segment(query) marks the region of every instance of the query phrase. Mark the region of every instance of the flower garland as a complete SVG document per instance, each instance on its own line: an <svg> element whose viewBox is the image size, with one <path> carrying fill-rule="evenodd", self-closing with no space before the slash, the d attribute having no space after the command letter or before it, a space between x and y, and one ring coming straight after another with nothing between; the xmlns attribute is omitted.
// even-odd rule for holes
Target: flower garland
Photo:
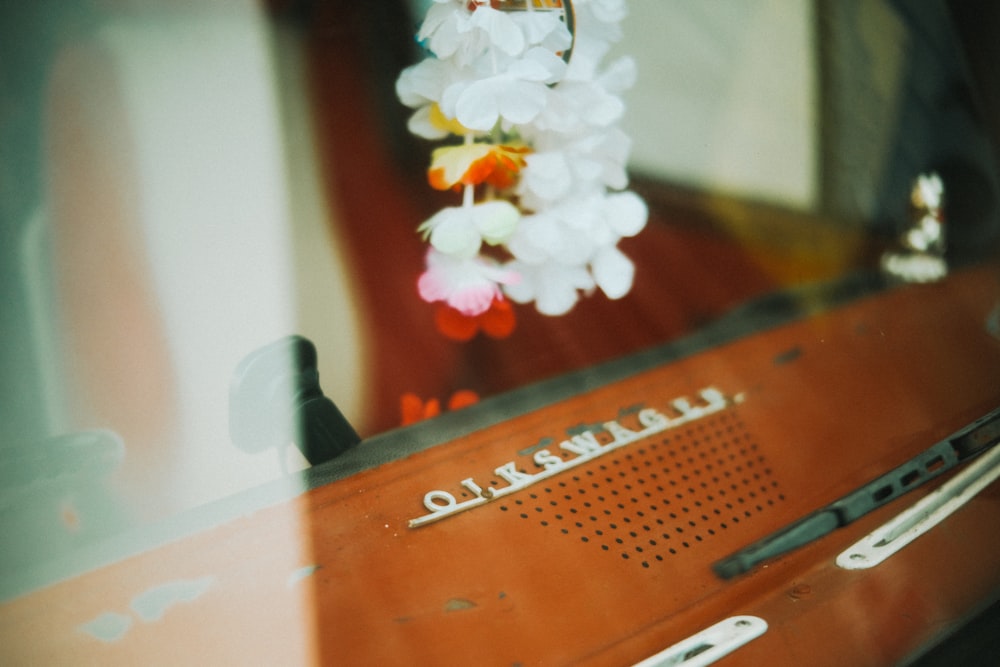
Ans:
<svg viewBox="0 0 1000 667"><path fill-rule="evenodd" d="M544 315L560 315L570 311L581 295L599 290L613 300L631 291L634 264L616 247L620 239L640 233L649 213L642 199L628 190L625 167L631 140L617 127L625 109L620 94L635 82L634 62L625 56L605 66L603 61L612 44L621 38L620 22L626 14L623 0L520 0L434 0L416 36L430 55L402 72L395 87L401 102L415 110L407 127L426 140L452 140L433 151L427 177L431 188L461 193L461 201L436 213L417 228L429 243L425 269L416 283L422 300L439 305L436 321L443 334L465 341L481 330L497 338L510 334L515 322L507 300L533 304Z"/></svg>

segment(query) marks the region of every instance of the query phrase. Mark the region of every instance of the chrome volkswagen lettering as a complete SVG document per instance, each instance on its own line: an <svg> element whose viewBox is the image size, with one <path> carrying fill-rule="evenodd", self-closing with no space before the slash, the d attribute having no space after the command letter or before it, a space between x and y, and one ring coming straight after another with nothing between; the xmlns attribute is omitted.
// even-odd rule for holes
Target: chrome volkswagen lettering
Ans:
<svg viewBox="0 0 1000 667"><path fill-rule="evenodd" d="M538 468L538 472L531 473L519 468L517 461L508 461L494 469L494 474L506 482L507 486L497 489L491 486L484 489L471 477L461 480L460 485L473 497L460 503L453 493L442 490L433 490L424 495L423 504L429 513L410 520L409 527L416 528L474 508L513 493L642 439L718 412L732 403L742 402L742 394L729 399L718 389L710 387L698 392L703 404L693 405L685 398L677 398L669 403L678 416L671 418L653 408L645 408L639 411L636 418L642 430L633 430L614 420L603 423L601 433L611 437L610 441L601 438L592 430L585 430L559 443L559 449L575 456L567 460L547 449L537 450L528 460Z"/></svg>

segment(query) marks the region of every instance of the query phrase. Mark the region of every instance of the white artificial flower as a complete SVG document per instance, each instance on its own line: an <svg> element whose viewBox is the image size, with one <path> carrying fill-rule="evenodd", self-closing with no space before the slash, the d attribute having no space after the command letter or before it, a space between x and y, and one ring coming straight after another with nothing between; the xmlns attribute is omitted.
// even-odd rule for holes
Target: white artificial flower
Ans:
<svg viewBox="0 0 1000 667"><path fill-rule="evenodd" d="M591 263L591 269L593 277L597 285L609 299L618 299L624 297L631 289L634 277L634 263L615 246L608 246L601 249L593 259Z"/></svg>
<svg viewBox="0 0 1000 667"><path fill-rule="evenodd" d="M552 316L562 315L570 311L579 299L580 291L591 291L595 285L593 278L584 266L571 266L554 263L531 265L515 261L506 265L509 270L520 275L520 280L515 284L505 285L503 291L512 300L518 303L526 303L533 302L540 313Z"/></svg>
<svg viewBox="0 0 1000 667"><path fill-rule="evenodd" d="M444 208L422 224L417 230L428 235L431 245L441 253L458 257L473 257L478 253L483 242L492 245L500 244L507 240L514 231L521 216L520 211L510 202L503 200L494 200L468 206L450 207Z"/></svg>
<svg viewBox="0 0 1000 667"><path fill-rule="evenodd" d="M417 34L417 39L427 44L427 48L441 59L446 59L453 54L458 47L458 36L467 12L460 4L452 2L436 2L428 11Z"/></svg>
<svg viewBox="0 0 1000 667"><path fill-rule="evenodd" d="M402 103L408 107L415 108L433 103L439 102L444 90L455 82L463 79L463 70L450 61L428 58L403 70L397 80L395 86L397 95Z"/></svg>
<svg viewBox="0 0 1000 667"><path fill-rule="evenodd" d="M596 78L599 67L613 44L619 42L622 37L619 21L626 13L623 0L612 0L606 3L591 0L580 2L574 2L575 34L573 53L566 76L566 80L590 81Z"/></svg>
<svg viewBox="0 0 1000 667"><path fill-rule="evenodd" d="M561 203L552 209L569 231L573 234L588 239L592 252L601 247L616 243L620 237L613 229L611 222L608 217L607 197L602 193L594 193L588 196L573 197Z"/></svg>
<svg viewBox="0 0 1000 667"><path fill-rule="evenodd" d="M403 70L396 82L396 94L403 104L416 110L407 124L410 131L424 138L431 139L440 139L449 135L449 129L433 121L433 108L440 109L439 103L446 89L459 81L476 80L476 73L469 69L460 67L451 62L437 59L426 59Z"/></svg>
<svg viewBox="0 0 1000 667"><path fill-rule="evenodd" d="M564 21L554 12L515 12L510 15L522 30L526 43L531 46L539 46L555 53L560 53L570 48L573 43L573 37Z"/></svg>
<svg viewBox="0 0 1000 667"><path fill-rule="evenodd" d="M584 80L575 80L567 76L557 85L552 88L550 98L545 108L532 123L532 128L527 128L526 133L541 137L590 133L597 129L610 129L624 117L625 105L620 95L635 82L635 62L629 58L621 58L604 70L594 72L592 77Z"/></svg>
<svg viewBox="0 0 1000 667"><path fill-rule="evenodd" d="M595 172L599 172L599 182L613 190L623 190L628 184L629 180L626 168L628 158L631 148L631 139L621 129L614 127L600 133L583 138L571 145L570 150L575 154L579 155L577 162L588 162L593 163Z"/></svg>
<svg viewBox="0 0 1000 667"><path fill-rule="evenodd" d="M549 262L557 262L564 265L585 264L599 246L590 235L574 229L559 217L559 213L566 213L564 209L552 209L524 217L507 244L508 249L516 259L529 264L539 264Z"/></svg>
<svg viewBox="0 0 1000 667"><path fill-rule="evenodd" d="M585 131L590 127L607 127L620 120L624 111L624 104L618 96L608 93L591 81L564 81L552 88L545 108L538 114L533 123L537 132L552 132L564 135L571 135Z"/></svg>
<svg viewBox="0 0 1000 667"><path fill-rule="evenodd" d="M525 156L526 165L522 172L520 192L522 197L522 203L533 209L539 208L542 204L536 202L551 202L565 197L572 188L574 179L573 169L566 151L555 150L542 153L538 152Z"/></svg>
<svg viewBox="0 0 1000 667"><path fill-rule="evenodd" d="M462 80L447 87L441 98L441 107L446 116L457 119L462 125L472 130L490 131L501 118L507 123L517 125L531 122L545 107L549 97L548 85L559 80L567 65L563 60L551 52L535 46L526 52L523 57L508 61L497 73L474 80Z"/></svg>
<svg viewBox="0 0 1000 667"><path fill-rule="evenodd" d="M512 56L519 55L525 49L525 40L522 30L507 13L485 6L480 6L471 12L460 4L440 3L430 8L418 34L418 39L425 42L429 50L442 60L454 59L458 65L468 65L493 46Z"/></svg>
<svg viewBox="0 0 1000 667"><path fill-rule="evenodd" d="M514 19L506 12L494 9L486 4L477 8L469 17L467 31L484 35L490 44L509 56L518 56L525 50L527 43L522 29Z"/></svg>
<svg viewBox="0 0 1000 667"><path fill-rule="evenodd" d="M594 194L584 197L571 197L553 206L523 217L507 242L508 248L517 260L533 264L551 260L564 264L586 264L603 248L613 246L622 238L637 235L647 223L648 210L643 200L632 192L608 194Z"/></svg>
<svg viewBox="0 0 1000 667"><path fill-rule="evenodd" d="M643 199L632 191L608 194L604 199L603 205L605 218L613 232L620 237L631 237L637 235L646 225L648 218L648 207Z"/></svg>
<svg viewBox="0 0 1000 667"><path fill-rule="evenodd" d="M624 189L629 182L625 167L631 143L628 137L618 127L581 135L573 140L555 141L539 141L536 152L525 157L526 167L522 170L519 191L522 205L531 210L538 210L576 193L588 194L606 187L616 190ZM547 150L542 145L553 146Z"/></svg>
<svg viewBox="0 0 1000 667"><path fill-rule="evenodd" d="M620 94L634 86L637 76L637 68L634 59L628 56L623 56L612 62L609 66L598 72L596 79L598 85L611 94Z"/></svg>
<svg viewBox="0 0 1000 667"><path fill-rule="evenodd" d="M940 176L936 173L918 175L917 184L918 200L917 205L925 207L929 210L934 211L941 208L943 199L944 190L944 186Z"/></svg>
<svg viewBox="0 0 1000 667"><path fill-rule="evenodd" d="M425 139L435 140L447 138L450 134L449 130L437 124L433 121L431 104L419 108L412 114L407 124L408 129L414 134Z"/></svg>

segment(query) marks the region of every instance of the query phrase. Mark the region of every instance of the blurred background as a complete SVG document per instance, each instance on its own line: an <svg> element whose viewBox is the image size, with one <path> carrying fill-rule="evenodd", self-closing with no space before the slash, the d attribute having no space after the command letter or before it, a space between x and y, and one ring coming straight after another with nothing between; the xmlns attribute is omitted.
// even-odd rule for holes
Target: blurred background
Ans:
<svg viewBox="0 0 1000 667"><path fill-rule="evenodd" d="M413 229L443 202L425 186L424 172L431 146L408 135L393 85L400 70L421 57L412 36L425 3L312 1L4 0L0 4L0 441L0 528L20 545L4 551L6 569L281 478L308 465L286 437L269 452L247 451L229 437L234 375L242 360L281 337L300 333L316 343L322 387L363 437L398 427L401 393L441 399L462 388L487 396L676 339L753 298L784 287L865 271L907 223L909 190L916 175L936 169L946 181L950 261L957 265L993 252L998 232L997 126L997 9L958 2L867 0L631 0L618 53L636 58L640 77L628 95L624 129L633 137L632 185L651 205L651 226L626 247L639 268L633 294L614 303L597 296L555 321L521 309L513 337L459 344L442 339L414 288L424 249Z"/></svg>

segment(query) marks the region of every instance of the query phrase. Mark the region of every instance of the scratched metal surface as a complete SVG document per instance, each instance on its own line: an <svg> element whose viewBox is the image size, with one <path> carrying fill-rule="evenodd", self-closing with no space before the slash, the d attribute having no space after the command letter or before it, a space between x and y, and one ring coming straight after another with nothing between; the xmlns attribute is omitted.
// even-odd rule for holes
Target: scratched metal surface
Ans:
<svg viewBox="0 0 1000 667"><path fill-rule="evenodd" d="M0 609L0 642L16 664L101 663L297 664L631 664L729 615L750 613L767 619L770 631L728 658L726 664L896 664L1000 591L1000 531L983 529L1000 521L1000 493L996 484L940 527L875 570L847 573L832 565L840 550L926 493L925 488L830 536L729 583L713 577L711 563L893 467L1000 403L1000 342L987 325L1000 297L997 269L964 270L941 285L900 288L650 368L629 371L616 380L430 448L417 442L401 459L358 468L353 474L122 561L7 602ZM410 521L513 485L520 487L416 528ZM729 399L721 405L698 393L709 386ZM571 440L589 428L595 439Z"/></svg>

